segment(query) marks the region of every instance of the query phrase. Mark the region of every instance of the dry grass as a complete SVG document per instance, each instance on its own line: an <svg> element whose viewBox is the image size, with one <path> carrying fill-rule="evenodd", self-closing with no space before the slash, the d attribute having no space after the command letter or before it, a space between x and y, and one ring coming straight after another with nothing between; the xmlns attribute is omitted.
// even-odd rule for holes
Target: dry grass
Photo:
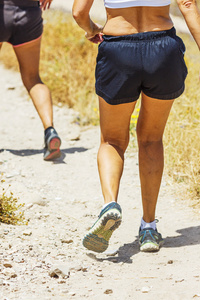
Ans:
<svg viewBox="0 0 200 300"><path fill-rule="evenodd" d="M41 60L41 72L42 78L52 91L54 103L62 103L72 107L79 112L81 120L83 120L87 123L97 124L98 120L97 97L94 91L94 76L95 62L97 51L97 47L88 42L84 37L84 33L78 27L66 14L52 11L45 14L45 30L43 38ZM200 88L198 79L199 67L199 52L193 40L189 37L183 37L187 48L186 57L189 73L186 83L186 89L184 94L175 101L165 132L165 146L166 168L169 174L175 181L183 183L189 193L190 198L200 199L200 104L199 98ZM16 67L16 61L7 46L4 51L4 62L7 67ZM136 111L131 124L131 131L134 135L138 112Z"/></svg>
<svg viewBox="0 0 200 300"><path fill-rule="evenodd" d="M197 64L199 55L199 51L193 40L189 37L184 36L184 40L187 48L186 57L186 65L187 63L189 73L186 82L186 88L184 94L179 98L175 102L166 128L165 137L166 166L169 174L175 181L183 183L188 192L187 197L196 198L200 199L200 121L200 105L199 96L200 92L199 73L199 64Z"/></svg>
<svg viewBox="0 0 200 300"><path fill-rule="evenodd" d="M10 186L6 187L8 188L1 187L0 200L0 223L4 223L14 225L18 225L27 224L27 222L24 217L24 213L20 209L25 205L23 204L18 204L18 198L14 197L12 192L9 192L9 188ZM5 180L3 178L3 174L1 174L1 181L0 179L1 185L5 184Z"/></svg>

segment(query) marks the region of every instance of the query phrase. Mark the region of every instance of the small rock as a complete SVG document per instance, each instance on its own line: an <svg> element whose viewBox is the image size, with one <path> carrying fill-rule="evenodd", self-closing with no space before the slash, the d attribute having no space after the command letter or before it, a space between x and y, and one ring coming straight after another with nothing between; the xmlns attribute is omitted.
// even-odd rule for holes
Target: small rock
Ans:
<svg viewBox="0 0 200 300"><path fill-rule="evenodd" d="M107 256L114 256L118 253L119 249L114 249L116 250L110 250L103 253Z"/></svg>
<svg viewBox="0 0 200 300"><path fill-rule="evenodd" d="M169 260L168 263L169 264L173 264L173 260Z"/></svg>
<svg viewBox="0 0 200 300"><path fill-rule="evenodd" d="M23 233L23 235L27 236L31 236L32 235L32 231L28 230L25 230Z"/></svg>
<svg viewBox="0 0 200 300"><path fill-rule="evenodd" d="M106 289L104 292L104 294L112 294L113 292L113 290L111 289Z"/></svg>
<svg viewBox="0 0 200 300"><path fill-rule="evenodd" d="M73 240L72 239L66 240L68 239L61 239L61 243L67 243L68 244L73 243Z"/></svg>
<svg viewBox="0 0 200 300"><path fill-rule="evenodd" d="M143 293L147 293L152 289L150 287L144 286L146 287L142 287L141 292Z"/></svg>
<svg viewBox="0 0 200 300"><path fill-rule="evenodd" d="M12 264L11 264L7 262L6 262L2 265L6 268L12 268Z"/></svg>
<svg viewBox="0 0 200 300"><path fill-rule="evenodd" d="M9 268L9 269L4 270L2 273L6 276L10 278L14 278L18 276L17 275L15 271L14 270Z"/></svg>
<svg viewBox="0 0 200 300"><path fill-rule="evenodd" d="M51 278L52 277L57 278L61 277L64 278L69 278L70 273L69 268L69 267L64 265L61 265L53 267L49 274Z"/></svg>
<svg viewBox="0 0 200 300"><path fill-rule="evenodd" d="M103 273L99 272L99 273L94 274L98 277L104 277Z"/></svg>
<svg viewBox="0 0 200 300"><path fill-rule="evenodd" d="M20 175L17 171L16 173L6 175L6 178L10 178Z"/></svg>

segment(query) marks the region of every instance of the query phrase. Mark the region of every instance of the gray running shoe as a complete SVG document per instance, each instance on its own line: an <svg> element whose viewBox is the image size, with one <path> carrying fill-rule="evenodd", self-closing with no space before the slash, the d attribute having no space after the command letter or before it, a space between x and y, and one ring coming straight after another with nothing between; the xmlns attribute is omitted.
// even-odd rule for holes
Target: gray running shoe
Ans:
<svg viewBox="0 0 200 300"><path fill-rule="evenodd" d="M153 252L158 251L163 244L164 241L160 233L157 232L157 229L155 230L151 228L146 228L142 230L140 228L139 233L139 239L140 251L147 252Z"/></svg>
<svg viewBox="0 0 200 300"><path fill-rule="evenodd" d="M51 128L50 128L45 136L45 140L44 157L43 155L44 160L48 161L49 160L53 160L60 157L61 155L60 147L61 143L61 140L56 131L53 127Z"/></svg>
<svg viewBox="0 0 200 300"><path fill-rule="evenodd" d="M120 226L122 218L120 205L116 203L111 203L105 207L101 212L97 220L85 236L83 240L83 245L89 250L91 250L99 253L103 252L108 248L109 240L111 236L115 229L116 229Z"/></svg>

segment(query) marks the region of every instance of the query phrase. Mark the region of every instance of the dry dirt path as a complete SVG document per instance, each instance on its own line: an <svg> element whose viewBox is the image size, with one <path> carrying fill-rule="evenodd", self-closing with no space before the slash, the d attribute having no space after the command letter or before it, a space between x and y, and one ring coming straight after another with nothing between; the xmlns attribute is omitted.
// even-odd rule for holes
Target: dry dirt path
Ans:
<svg viewBox="0 0 200 300"><path fill-rule="evenodd" d="M109 251L118 251L115 255L100 254L96 255L82 248L82 238L86 230L95 220L101 208L102 200L96 164L96 157L99 141L99 127L93 127L81 130L78 125L72 123L75 113L68 109L56 107L54 109L56 127L62 138L63 157L55 163L42 160L43 129L32 104L22 92L23 90L19 74L6 70L1 65L0 70L0 121L0 150L0 170L4 173L5 181L4 186L11 184L10 189L21 203L25 203L25 215L29 222L28 226L18 226L0 225L0 300L7 300L15 299L20 300L83 299L137 299L174 299L187 300L200 297L200 234L199 215L186 206L174 196L172 186L164 181L162 185L157 212L157 217L160 221L158 227L165 239L165 244L159 253L147 254L138 252L137 234L141 216L141 204L138 174L137 156L130 149L127 153L119 200L123 210L123 221L121 227L116 231L111 240ZM57 267L63 273L57 278L49 276Z"/></svg>
<svg viewBox="0 0 200 300"><path fill-rule="evenodd" d="M139 253L137 237L141 214L141 203L138 170L137 155L129 149L127 153L119 198L119 202L123 210L123 220L122 224L112 237L109 248L110 253L99 254L91 253L82 247L82 238L88 227L92 225L101 209L102 199L96 163L96 157L99 141L99 127L81 128L73 123L76 113L65 108L54 107L55 125L62 139L62 158L56 162L46 162L42 160L43 132L42 126L32 104L24 93L19 74L6 70L0 66L0 171L4 173L5 181L4 186L11 185L10 190L19 198L19 202L25 203L25 215L29 222L27 226L12 226L4 224L0 224L0 300L43 300L80 299L147 300L159 299L164 300L183 300L200 299L200 213L194 211L182 202L175 196L172 185L163 180L157 210L157 217L160 221L158 227L165 239L165 243L159 253ZM58 273L58 278L52 277L54 273Z"/></svg>

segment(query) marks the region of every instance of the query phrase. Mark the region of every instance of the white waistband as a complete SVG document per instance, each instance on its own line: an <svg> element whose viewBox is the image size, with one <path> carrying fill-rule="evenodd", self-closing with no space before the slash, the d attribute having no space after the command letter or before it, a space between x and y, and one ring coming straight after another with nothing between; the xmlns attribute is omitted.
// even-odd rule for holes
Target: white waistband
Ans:
<svg viewBox="0 0 200 300"><path fill-rule="evenodd" d="M170 5L171 1L169 0L104 0L105 7L110 8L124 8L131 7L146 6L157 7Z"/></svg>

